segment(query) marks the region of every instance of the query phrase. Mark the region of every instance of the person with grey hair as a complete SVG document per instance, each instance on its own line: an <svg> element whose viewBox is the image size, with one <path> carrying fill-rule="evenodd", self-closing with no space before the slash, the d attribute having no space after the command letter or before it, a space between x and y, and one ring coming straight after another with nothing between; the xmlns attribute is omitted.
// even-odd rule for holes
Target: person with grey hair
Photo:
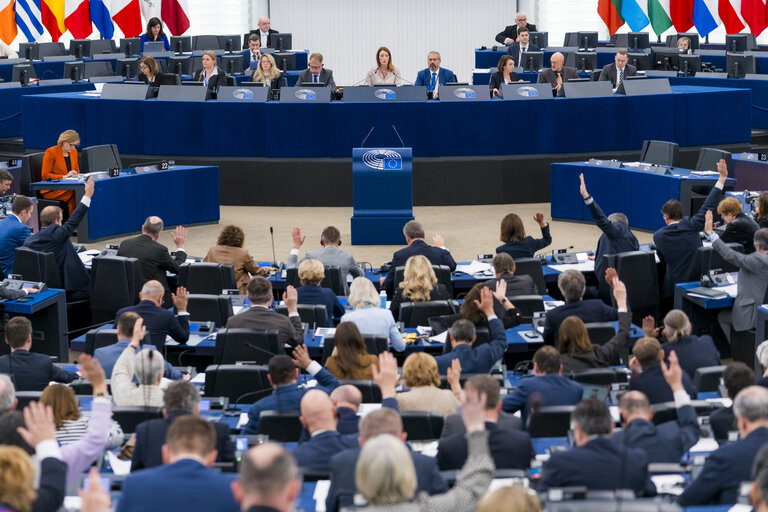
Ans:
<svg viewBox="0 0 768 512"><path fill-rule="evenodd" d="M382 336L388 338L392 349L399 352L405 350L405 343L394 319L392 312L387 308L380 307L380 297L373 284L370 280L364 277L355 277L350 286L350 294L347 300L347 304L355 309L347 312L342 316L340 322L351 322L355 324L362 335Z"/></svg>
<svg viewBox="0 0 768 512"><path fill-rule="evenodd" d="M168 249L157 241L164 228L164 224L161 218L156 216L151 216L146 219L142 229L142 233L137 237L124 240L118 248L118 256L138 258L142 265L144 277L147 281L156 280L164 287L163 307L168 308L174 305L172 299L171 293L166 274L167 272L178 273L179 266L186 261L187 256L184 247L187 235L186 229L180 225L171 233L171 237L176 247L175 257L171 257Z"/></svg>
<svg viewBox="0 0 768 512"><path fill-rule="evenodd" d="M531 32L536 32L537 28L534 24L528 23L528 18L526 13L522 12L517 12L515 20L515 24L508 26L502 31L495 36L495 40L500 44L507 45L513 45L518 39L518 29L525 27Z"/></svg>
<svg viewBox="0 0 768 512"><path fill-rule="evenodd" d="M610 438L613 430L613 422L608 408L605 403L594 399L580 401L571 415L571 429L574 434L575 446L567 452L559 452L552 455L545 466L543 475L537 491L541 493L552 487L585 487L589 490L605 490L630 489L638 496L651 496L656 494L655 486L650 479L647 469L648 457L645 451L614 443Z"/></svg>
<svg viewBox="0 0 768 512"><path fill-rule="evenodd" d="M14 411L18 402L15 393L15 388L9 376L4 374L0 374L0 416L5 413Z"/></svg>
<svg viewBox="0 0 768 512"><path fill-rule="evenodd" d="M456 263L445 245L443 237L438 234L433 235L433 245L428 245L425 241L425 232L423 226L414 219L404 224L403 233L408 246L394 253L387 276L380 278L381 287L385 290L391 299L393 295L395 271L396 267L404 267L409 258L416 255L424 255L432 265L447 265L452 272L456 267Z"/></svg>
<svg viewBox="0 0 768 512"><path fill-rule="evenodd" d="M452 82L457 82L454 72L448 69L441 67L441 57L439 52L433 50L428 53L428 67L418 72L417 77L413 86L427 86L428 98L435 99L439 98L439 87L440 87Z"/></svg>
<svg viewBox="0 0 768 512"><path fill-rule="evenodd" d="M168 335L179 344L186 344L189 338L189 314L187 310L188 300L188 293L185 287L179 286L171 296L176 312L162 307L165 290L160 282L156 280L152 280L145 282L139 294L140 303L120 309L115 315L118 320L123 313L130 312L136 313L143 319L153 345L163 352Z"/></svg>
<svg viewBox="0 0 768 512"><path fill-rule="evenodd" d="M301 491L302 481L299 476L296 462L291 454L282 445L275 443L265 443L249 450L243 458L240 467L240 479L232 482L232 489L235 499L241 506L242 511L249 512L292 512Z"/></svg>
<svg viewBox="0 0 768 512"><path fill-rule="evenodd" d="M768 444L768 390L760 386L749 386L739 392L734 401L733 408L737 421L739 440L722 446L708 457L698 477L690 484L679 498L678 503L683 507L712 504L734 504L738 499L741 482L750 480L750 473L753 462L760 448Z"/></svg>
<svg viewBox="0 0 768 512"><path fill-rule="evenodd" d="M757 384L762 386L768 388L768 340L765 340L757 347L756 354L757 359L759 362L763 371L762 376L758 381Z"/></svg>
<svg viewBox="0 0 768 512"><path fill-rule="evenodd" d="M165 362L163 356L156 350L138 350L146 332L142 319L138 318L135 322L131 341L117 360L112 372L111 385L115 406L137 406L160 407L164 406L163 393L160 386L163 375ZM138 386L133 382L134 376L138 382Z"/></svg>
<svg viewBox="0 0 768 512"><path fill-rule="evenodd" d="M131 471L163 465L162 446L165 441L167 431L170 426L177 418L190 414L200 416L200 394L197 388L189 382L181 381L171 383L165 390L163 394L164 403L162 419L151 419L138 424L136 428L136 440L131 463ZM216 445L217 453L216 462L234 462L234 446L229 436L229 428L225 423L211 422L216 432Z"/></svg>
<svg viewBox="0 0 768 512"><path fill-rule="evenodd" d="M598 280L598 292L602 291L600 285L605 285L604 275L607 264L603 257L621 253L640 250L638 240L629 228L627 216L617 212L606 216L593 197L588 193L583 174L580 174L580 193L597 226L602 232L597 244L595 255L595 274Z"/></svg>
<svg viewBox="0 0 768 512"><path fill-rule="evenodd" d="M575 316L581 319L584 323L595 322L606 322L618 320L618 309L607 305L601 299L583 299L586 288L586 282L582 273L574 269L569 269L559 274L557 283L566 303L547 312L545 319L545 323L543 335L545 343L554 346L557 338L560 325L564 319L570 316ZM605 281L609 284L613 282L613 278L608 275L615 276L615 270L608 268L605 273Z"/></svg>
<svg viewBox="0 0 768 512"><path fill-rule="evenodd" d="M305 242L306 238L299 227L294 227L292 233L293 247L286 261L286 268L296 268L298 264L308 259L319 260L324 266L338 266L341 280L346 291L347 287L347 280L349 273L354 277L360 277L364 275L363 271L357 264L353 255L341 249L342 239L340 231L334 226L328 226L323 229L320 239L321 249L308 250L303 259L299 260L299 250Z"/></svg>

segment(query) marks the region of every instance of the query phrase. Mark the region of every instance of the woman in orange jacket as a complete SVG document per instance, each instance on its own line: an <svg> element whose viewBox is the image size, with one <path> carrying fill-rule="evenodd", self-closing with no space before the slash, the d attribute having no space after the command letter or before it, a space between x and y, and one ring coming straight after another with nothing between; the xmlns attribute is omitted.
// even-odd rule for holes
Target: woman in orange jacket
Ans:
<svg viewBox="0 0 768 512"><path fill-rule="evenodd" d="M57 145L49 148L45 152L42 167L42 180L57 180L69 178L79 174L79 170L76 146L80 144L79 134L73 130L67 130L60 134ZM44 198L67 202L69 214L72 214L76 206L75 192L70 190L42 190L41 193Z"/></svg>

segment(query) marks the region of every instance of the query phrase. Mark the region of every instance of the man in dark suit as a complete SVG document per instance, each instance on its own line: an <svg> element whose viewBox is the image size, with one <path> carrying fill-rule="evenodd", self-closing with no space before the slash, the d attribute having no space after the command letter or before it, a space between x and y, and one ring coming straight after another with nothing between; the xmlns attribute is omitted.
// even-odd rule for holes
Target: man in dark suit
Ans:
<svg viewBox="0 0 768 512"><path fill-rule="evenodd" d="M269 17L263 16L259 16L257 23L259 29L254 33L260 37L261 47L271 47L272 43L272 35L279 33L277 30L271 29L271 21Z"/></svg>
<svg viewBox="0 0 768 512"><path fill-rule="evenodd" d="M143 323L149 333L152 344L163 354L167 336L171 336L171 338L180 344L185 344L189 337L189 313L187 312L188 294L184 287L178 287L175 294L171 294L172 300L176 309L176 315L171 311L161 307L165 291L160 281L152 280L144 284L139 294L140 301L137 305L124 308L117 312L116 319L120 318L123 313L130 312L136 313L143 319Z"/></svg>
<svg viewBox="0 0 768 512"><path fill-rule="evenodd" d="M142 229L142 234L137 237L125 240L120 244L117 256L136 258L141 262L145 281L155 280L160 282L164 289L163 307L169 308L173 305L166 272L177 273L180 265L186 261L186 254L184 247L187 234L186 229L179 225L171 234L172 240L176 246L175 257L172 258L166 247L157 242L164 226L162 219L156 216L151 216L146 219Z"/></svg>
<svg viewBox="0 0 768 512"><path fill-rule="evenodd" d="M621 446L644 449L650 463L662 462L678 463L683 455L699 440L700 432L696 412L690 403L690 398L682 384L683 373L674 351L669 357L669 366L661 362L664 377L673 391L677 414L677 421L670 421L657 425L652 422L653 412L647 397L643 393L636 391L630 391L621 396L619 407L623 423L623 430L614 434L612 439Z"/></svg>
<svg viewBox="0 0 768 512"><path fill-rule="evenodd" d="M319 389L329 393L339 385L338 380L317 362L311 360L305 345L298 345L293 352L293 359L285 355L280 355L272 357L269 362L269 368L268 379L273 389L272 394L254 403L248 411L249 421L243 430L244 435L259 434L259 419L261 411L273 410L280 411L298 411L302 398L309 388L299 388L297 383L299 372L297 366L305 370L317 380L318 384L314 389Z"/></svg>
<svg viewBox="0 0 768 512"><path fill-rule="evenodd" d="M736 397L733 407L737 422L740 439L732 443L726 443L708 457L698 477L690 483L677 502L683 507L713 504L734 504L737 500L741 483L749 480L754 457L762 447L768 444L768 390L760 386L750 386L741 391Z"/></svg>
<svg viewBox="0 0 768 512"><path fill-rule="evenodd" d="M489 375L475 375L466 381L465 388L475 389L479 393L485 393L487 397L485 413L485 423L488 434L488 443L490 452L496 468L507 469L527 469L535 455L531 440L528 434L518 430L505 430L497 424L501 407L499 383ZM467 459L467 441L464 434L457 434L453 436L441 439L438 447L437 462L441 471L461 469Z"/></svg>
<svg viewBox="0 0 768 512"><path fill-rule="evenodd" d="M652 404L674 401L673 390L668 383L662 370L661 362L666 358L657 339L644 337L637 341L632 350L633 355L628 366L633 372L628 389L642 392ZM687 373L683 372L682 379L683 388L694 401L697 397L696 389ZM668 355L671 361L672 353Z"/></svg>
<svg viewBox="0 0 768 512"><path fill-rule="evenodd" d="M164 398L163 419L151 419L138 424L136 428L136 441L132 458L131 471L163 465L163 458L162 447L165 442L167 430L177 418L187 415L200 416L199 406L200 396L196 388L191 383L184 381L178 381L169 385L164 392ZM226 424L218 422L210 422L215 426L216 440L216 462L234 462L234 446L229 437L229 428Z"/></svg>
<svg viewBox="0 0 768 512"><path fill-rule="evenodd" d="M250 449L244 456L240 465L240 479L233 482L232 491L243 512L293 512L302 488L302 480L299 475L296 463L292 455L282 445L275 443L266 443Z"/></svg>
<svg viewBox="0 0 768 512"><path fill-rule="evenodd" d="M495 277L489 284L494 289L496 281L502 279L507 282L506 293L507 297L511 297L519 295L537 295L539 291L532 277L528 275L515 275L516 267L515 261L512 256L507 253L502 252L495 255L492 260L492 264L494 269Z"/></svg>
<svg viewBox="0 0 768 512"><path fill-rule="evenodd" d="M322 231L320 243L323 249L308 250L302 260L313 259L318 260L326 266L338 266L341 279L346 291L348 287L347 282L348 273L355 277L360 277L364 275L363 271L357 264L353 255L341 249L342 240L340 231L334 226L328 226ZM293 247L285 263L287 268L296 268L299 262L299 250L305 242L306 236L302 236L301 228L295 227L292 231Z"/></svg>
<svg viewBox="0 0 768 512"><path fill-rule="evenodd" d="M609 438L614 427L607 405L595 399L587 399L578 404L571 417L575 441L575 447L568 451L552 454L544 469L543 476L538 487L538 492L542 493L553 487L585 487L589 490L601 490L632 489L637 496L651 496L656 494L655 486L650 479L647 471L648 457L644 451L618 445Z"/></svg>
<svg viewBox="0 0 768 512"><path fill-rule="evenodd" d="M420 255L424 256L434 265L447 265L453 272L456 267L456 263L448 250L445 246L443 238L439 235L433 236L433 245L431 246L424 241L425 233L423 227L419 222L412 220L405 224L403 231L407 245L407 247L397 251L393 254L393 258L391 262L391 269L385 278L380 278L380 283L387 292L390 299L394 293L394 286L395 268L399 266L405 266L406 262L411 256Z"/></svg>
<svg viewBox="0 0 768 512"><path fill-rule="evenodd" d="M524 27L531 31L537 31L536 25L527 23L527 14L522 12L517 13L514 25L506 26L504 30L496 35L495 39L499 44L510 45L514 43L518 40L518 35L519 29Z"/></svg>
<svg viewBox="0 0 768 512"><path fill-rule="evenodd" d="M446 374L454 359L458 359L461 365L461 371L466 374L483 373L488 373L496 362L502 358L507 348L507 337L502 321L495 315L493 307L493 296L490 288L484 287L481 292L482 296L480 304L480 308L488 319L492 342L474 346L476 339L476 331L475 326L470 320L460 319L453 323L449 333L452 348L451 352L435 357L440 374Z"/></svg>
<svg viewBox="0 0 768 512"><path fill-rule="evenodd" d="M230 487L236 475L227 475L212 468L217 456L216 445L216 433L213 424L193 415L186 414L176 419L169 427L166 435L165 444L162 449L164 465L131 473L124 481L121 496L117 508L117 512L140 510L151 512L164 512L170 510L214 510L239 512L240 508L235 500Z"/></svg>
<svg viewBox="0 0 768 512"><path fill-rule="evenodd" d="M25 317L13 317L5 325L5 341L11 349L11 353L0 357L0 373L9 374L17 391L42 391L52 381L63 383L69 383L79 378L77 373L70 372L53 365L49 356L47 355L30 352L32 344L32 323Z"/></svg>
<svg viewBox="0 0 768 512"><path fill-rule="evenodd" d="M616 212L606 217L602 210L587 190L584 179L583 174L580 174L580 192L597 225L603 233L598 241L595 257L595 274L599 283L604 283L607 264L603 257L631 251L639 250L639 242L629 228L626 215Z"/></svg>
<svg viewBox="0 0 768 512"><path fill-rule="evenodd" d="M328 87L330 87L332 92L336 93L336 85L333 76L333 71L329 69L324 68L323 55L317 52L309 55L308 61L309 65L308 69L303 70L299 73L299 77L297 81L297 86L307 82L323 84Z"/></svg>
<svg viewBox="0 0 768 512"><path fill-rule="evenodd" d="M243 311L227 320L226 328L261 329L274 329L279 331L281 346L285 343L294 346L303 343L303 332L297 306L298 297L296 290L293 286L287 286L284 296L284 300L288 313L288 317L274 312L270 309L272 298L272 285L265 277L257 276L252 278L247 288L248 296L252 305L250 309Z"/></svg>
<svg viewBox="0 0 768 512"><path fill-rule="evenodd" d="M355 470L362 446L369 440L383 434L388 434L400 439L405 443L407 436L403 431L402 420L399 414L392 408L383 408L376 411L371 412L361 419L360 424L359 447L345 450L332 457L328 465L331 473L331 483L326 500L326 512L336 512L342 508L351 506L357 490L355 480ZM417 487L415 493L426 492L431 495L444 493L448 490L446 483L440 473L435 459L409 450L416 471L417 481Z"/></svg>
<svg viewBox="0 0 768 512"><path fill-rule="evenodd" d="M12 212L4 219L0 223L0 268L3 278L13 273L15 253L16 248L22 246L24 242L31 234L31 230L26 224L33 214L34 208L33 202L28 198L24 196L17 196L12 203ZM8 172L0 168L0 171Z"/></svg>
<svg viewBox="0 0 768 512"><path fill-rule="evenodd" d="M537 83L549 83L553 90L553 95L556 96L560 94L562 89L562 85L569 80L579 78L576 68L565 66L565 58L562 53L556 52L551 57L550 61L551 67L543 70L539 73Z"/></svg>
<svg viewBox="0 0 768 512"><path fill-rule="evenodd" d="M257 68L262 55L261 50L261 41L259 35L251 33L244 43L244 48L242 52L243 56L243 64L244 74L251 76Z"/></svg>
<svg viewBox="0 0 768 512"><path fill-rule="evenodd" d="M43 209L40 216L41 230L25 240L24 246L36 251L53 253L58 267L62 284L66 291L68 300L83 300L88 298L90 294L90 276L71 243L70 238L88 211L94 191L94 182L92 177L86 182L83 198L66 222L62 223L63 215L61 208L54 206L50 206Z"/></svg>
<svg viewBox="0 0 768 512"><path fill-rule="evenodd" d="M731 362L725 369L722 377L725 388L727 398L734 400L740 391L755 384L755 377L752 369L742 362ZM719 441L728 441L730 432L737 430L736 420L733 409L733 405L715 410L710 416L709 421L714 438Z"/></svg>
<svg viewBox="0 0 768 512"><path fill-rule="evenodd" d="M310 440L298 446L293 452L294 457L299 466L326 468L330 460L334 455L346 449L356 447L358 437L354 434L342 435L337 431L337 420L333 402L328 394L323 391L313 389L306 392L301 400L300 407L301 412L300 421L310 434Z"/></svg>
<svg viewBox="0 0 768 512"><path fill-rule="evenodd" d="M558 287L563 295L566 303L551 310L546 313L543 335L545 344L556 346L559 327L563 320L569 316L578 316L584 323L616 321L618 317L617 309L609 306L599 299L582 299L586 288L586 280L579 270L567 269L558 276Z"/></svg>
<svg viewBox="0 0 768 512"><path fill-rule="evenodd" d="M518 29L517 36L517 41L508 48L508 53L514 60L518 67L525 67L525 65L522 61L523 56L523 52L532 51L538 51L542 50L536 45L528 42L530 36L528 27L523 27Z"/></svg>
<svg viewBox="0 0 768 512"><path fill-rule="evenodd" d="M427 86L428 96L431 92L431 98L437 98L439 95L439 87L443 86L451 82L456 82L457 80L453 71L441 67L441 57L439 52L435 51L428 52L428 68L422 70L417 73L417 77L414 86Z"/></svg>
<svg viewBox="0 0 768 512"><path fill-rule="evenodd" d="M623 82L626 77L637 76L637 69L635 66L628 64L629 59L627 49L621 48L617 50L615 57L615 62L604 66L599 77L599 81L610 81L613 89L617 89L619 85Z"/></svg>
<svg viewBox="0 0 768 512"><path fill-rule="evenodd" d="M702 244L699 233L704 228L706 212L716 207L722 195L724 186L727 176L727 167L723 159L718 164L719 178L698 212L692 217L683 217L683 206L678 200L668 200L661 209L666 226L656 231L653 238L657 253L661 261L665 264L666 270L662 296L667 298L667 302L671 302L674 291L675 284L689 281L694 277L691 272L695 252Z"/></svg>

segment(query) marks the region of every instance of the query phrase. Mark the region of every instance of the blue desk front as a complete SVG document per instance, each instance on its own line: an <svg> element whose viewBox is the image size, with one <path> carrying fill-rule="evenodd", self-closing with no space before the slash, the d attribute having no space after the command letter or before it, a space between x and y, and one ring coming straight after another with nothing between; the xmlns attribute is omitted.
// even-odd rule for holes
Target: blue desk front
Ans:
<svg viewBox="0 0 768 512"><path fill-rule="evenodd" d="M138 174L124 174L118 177L101 179L95 182L95 191L89 211L78 230L78 241L82 243L138 232L147 216L156 215L163 219L166 226L214 223L219 221L219 169L215 166L177 166L168 170ZM63 180L57 183L47 182L32 183L31 190L74 189L79 200L84 190L84 182L73 180Z"/></svg>
<svg viewBox="0 0 768 512"><path fill-rule="evenodd" d="M647 138L673 141L685 147L748 142L751 138L751 91L744 89L726 89L679 86L670 94L646 96L594 98L555 98L536 101L397 102L303 104L259 103L175 102L151 100L106 100L74 94L35 95L23 98L25 148L45 148L54 143L64 129L74 129L80 134L82 145L117 144L122 152L130 154L233 157L304 158L320 157L349 158L350 151L371 128L372 123L377 128L367 142L370 146L401 146L390 126L396 124L403 139L409 142L416 157L578 153L604 151L637 150ZM244 141L241 127L260 119L270 119L273 127L258 137ZM488 136L487 119L505 120L495 125L493 138ZM729 115L712 123L711 111L728 111ZM529 129L520 133L517 118L530 119ZM423 119L429 119L435 130L423 130ZM160 117L164 123L146 122Z"/></svg>
<svg viewBox="0 0 768 512"><path fill-rule="evenodd" d="M50 86L36 86L9 88L0 89L0 138L15 137L21 136L22 132L22 97L28 95L47 94L61 92L70 92L91 90L94 89L94 85L90 83L75 83L77 84Z"/></svg>
<svg viewBox="0 0 768 512"><path fill-rule="evenodd" d="M551 198L552 218L592 222L592 215L578 192L579 174L583 173L590 193L607 215L618 211L627 215L631 227L649 230L656 230L664 226L664 222L661 213L662 206L670 199L677 199L683 203L684 215L690 215L690 200L693 187L703 187L708 192L715 183L716 177L697 177L690 174L691 170L673 169L674 175L660 175L627 167L621 168L610 168L602 166L590 165L585 162L551 164ZM733 187L734 181L730 177L728 187Z"/></svg>
<svg viewBox="0 0 768 512"><path fill-rule="evenodd" d="M33 337L33 351L58 357L59 362L68 362L68 341L67 336L68 328L65 291L60 289L48 289L48 290L27 296L17 300L9 300L0 302L0 307L9 317L23 316L29 319L34 326Z"/></svg>

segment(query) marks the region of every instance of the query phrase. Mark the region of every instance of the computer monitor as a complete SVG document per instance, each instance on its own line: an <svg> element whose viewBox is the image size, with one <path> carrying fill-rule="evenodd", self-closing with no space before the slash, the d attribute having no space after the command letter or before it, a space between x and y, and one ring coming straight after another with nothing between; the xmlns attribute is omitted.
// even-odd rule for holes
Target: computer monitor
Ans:
<svg viewBox="0 0 768 512"><path fill-rule="evenodd" d="M192 75L191 64L191 57L184 55L171 55L168 60L168 71L180 75Z"/></svg>
<svg viewBox="0 0 768 512"><path fill-rule="evenodd" d="M36 77L35 70L32 64L14 64L12 70L12 79L11 81L20 83L24 86L28 85L30 78Z"/></svg>
<svg viewBox="0 0 768 512"><path fill-rule="evenodd" d="M680 75L685 77L692 76L701 71L702 67L701 55L680 54L678 57Z"/></svg>
<svg viewBox="0 0 768 512"><path fill-rule="evenodd" d="M296 69L296 54L292 52L277 52L273 55L277 68L283 71L293 70ZM241 59L242 64L242 56Z"/></svg>
<svg viewBox="0 0 768 512"><path fill-rule="evenodd" d="M548 46L548 32L541 32L535 31L533 32L529 32L529 42L537 46L542 49L547 48Z"/></svg>
<svg viewBox="0 0 768 512"><path fill-rule="evenodd" d="M522 67L524 71L529 72L537 72L543 68L544 53L541 51L524 51L522 54L521 63L518 64Z"/></svg>
<svg viewBox="0 0 768 512"><path fill-rule="evenodd" d="M724 158L729 176L733 176L733 164L732 155L730 152L714 148L702 148L699 153L699 156L695 168L698 171L716 171L719 160Z"/></svg>
<svg viewBox="0 0 768 512"><path fill-rule="evenodd" d="M579 51L577 52L568 54L566 61L566 65L576 68L581 71L592 70L597 68L597 52L585 52Z"/></svg>
<svg viewBox="0 0 768 512"><path fill-rule="evenodd" d="M73 39L70 41L69 54L75 56L79 61L85 56L90 56L90 40L84 39Z"/></svg>
<svg viewBox="0 0 768 512"><path fill-rule="evenodd" d="M165 43L161 41L149 41L144 43L143 53L160 53L165 52Z"/></svg>
<svg viewBox="0 0 768 512"><path fill-rule="evenodd" d="M65 49L63 43L59 42L48 42L44 43L38 43L38 55L37 57L41 59L46 56L61 56L66 54Z"/></svg>
<svg viewBox="0 0 768 512"><path fill-rule="evenodd" d="M192 50L191 36L172 36L170 39L170 47L171 51L178 53L191 52Z"/></svg>
<svg viewBox="0 0 768 512"><path fill-rule="evenodd" d="M638 53L630 52L628 54L629 64L635 66L639 70L649 70L654 68L651 65L651 55L647 53Z"/></svg>
<svg viewBox="0 0 768 512"><path fill-rule="evenodd" d="M564 37L564 41L563 46L566 47L575 47L579 46L578 37L578 32L566 32Z"/></svg>
<svg viewBox="0 0 768 512"><path fill-rule="evenodd" d="M171 73L166 73L161 76L160 85L181 85L181 79L179 75Z"/></svg>
<svg viewBox="0 0 768 512"><path fill-rule="evenodd" d="M140 54L140 37L134 37L132 38L120 38L120 52L124 53L128 57Z"/></svg>
<svg viewBox="0 0 768 512"><path fill-rule="evenodd" d="M84 68L84 78L98 77L109 76L115 76L115 73L110 62L104 61L86 61Z"/></svg>
<svg viewBox="0 0 768 512"><path fill-rule="evenodd" d="M239 52L241 44L240 41L241 35L218 35L219 43L219 47L230 53L234 51Z"/></svg>
<svg viewBox="0 0 768 512"><path fill-rule="evenodd" d="M726 53L726 68L729 78L744 78L747 73L756 73L755 55L735 54Z"/></svg>
<svg viewBox="0 0 768 512"><path fill-rule="evenodd" d="M39 59L39 47L37 43L33 42L29 42L25 43L19 43L19 50L18 54L20 58L23 58L29 60L35 60Z"/></svg>
<svg viewBox="0 0 768 512"><path fill-rule="evenodd" d="M222 67L228 75L243 74L243 63L244 65L242 54L239 53L234 55L226 55L222 56Z"/></svg>
<svg viewBox="0 0 768 512"><path fill-rule="evenodd" d="M679 39L683 37L687 37L691 41L690 50L697 50L700 48L699 37L698 33L677 33L676 35L668 36L667 46L677 47L677 43Z"/></svg>
<svg viewBox="0 0 768 512"><path fill-rule="evenodd" d="M82 61L76 61L72 62L64 62L64 70L63 74L65 78L69 78L74 82L79 82L85 78L85 63Z"/></svg>
<svg viewBox="0 0 768 512"><path fill-rule="evenodd" d="M272 34L270 37L270 42L269 47L274 48L278 50L278 52L283 52L292 49L292 33L279 33L277 34Z"/></svg>
<svg viewBox="0 0 768 512"><path fill-rule="evenodd" d="M138 59L134 58L125 58L123 59L117 59L115 64L116 68L115 74L123 77L127 80L137 77L139 72Z"/></svg>
<svg viewBox="0 0 768 512"><path fill-rule="evenodd" d="M597 48L598 44L598 32L586 31L577 31L578 43L578 48L586 50L593 49Z"/></svg>
<svg viewBox="0 0 768 512"><path fill-rule="evenodd" d="M98 54L116 53L117 49L115 43L112 39L91 39L89 46L89 54L90 56Z"/></svg>
<svg viewBox="0 0 768 512"><path fill-rule="evenodd" d="M654 48L652 52L654 67L657 70L668 71L677 70L679 65L679 59L680 53L677 49L671 48Z"/></svg>
<svg viewBox="0 0 768 512"><path fill-rule="evenodd" d="M726 37L726 41L725 45L726 51L733 52L743 52L751 50L750 46L750 42L748 38L748 34L727 34Z"/></svg>
<svg viewBox="0 0 768 512"><path fill-rule="evenodd" d="M650 48L650 43L649 34L646 32L631 32L627 34L627 42L628 50L632 51L637 52L637 50Z"/></svg>

